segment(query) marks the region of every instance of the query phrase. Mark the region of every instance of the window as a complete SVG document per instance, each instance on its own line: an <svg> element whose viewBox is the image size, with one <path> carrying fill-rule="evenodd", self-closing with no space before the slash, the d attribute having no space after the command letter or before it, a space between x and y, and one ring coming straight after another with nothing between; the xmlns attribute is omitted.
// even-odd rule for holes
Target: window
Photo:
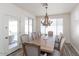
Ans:
<svg viewBox="0 0 79 59"><path fill-rule="evenodd" d="M32 18L30 18L26 17L25 20L25 34L31 34L32 32Z"/></svg>
<svg viewBox="0 0 79 59"><path fill-rule="evenodd" d="M59 35L60 32L63 33L63 18L57 18L53 19L49 19L54 22L51 24L51 26L46 27L41 24L41 34L48 34L48 31L53 31L54 35ZM41 18L41 20L42 20L42 19Z"/></svg>
<svg viewBox="0 0 79 59"><path fill-rule="evenodd" d="M56 22L56 30L57 28L56 34L59 34L60 32L63 33L63 19L61 18L59 19L57 19Z"/></svg>
<svg viewBox="0 0 79 59"><path fill-rule="evenodd" d="M8 36L9 40L9 48L12 48L17 46L18 37L17 36L17 27L18 23L17 20L9 20L9 38Z"/></svg>

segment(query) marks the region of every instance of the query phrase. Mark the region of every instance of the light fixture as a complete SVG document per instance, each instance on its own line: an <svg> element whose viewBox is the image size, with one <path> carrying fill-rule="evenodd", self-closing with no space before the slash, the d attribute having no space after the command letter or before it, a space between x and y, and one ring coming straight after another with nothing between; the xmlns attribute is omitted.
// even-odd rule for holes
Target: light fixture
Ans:
<svg viewBox="0 0 79 59"><path fill-rule="evenodd" d="M41 21L42 25L45 26L50 26L52 23L52 21L50 21L48 16L47 13L48 4L47 3L43 3L42 6L45 7L46 11L46 16L45 14L44 20Z"/></svg>

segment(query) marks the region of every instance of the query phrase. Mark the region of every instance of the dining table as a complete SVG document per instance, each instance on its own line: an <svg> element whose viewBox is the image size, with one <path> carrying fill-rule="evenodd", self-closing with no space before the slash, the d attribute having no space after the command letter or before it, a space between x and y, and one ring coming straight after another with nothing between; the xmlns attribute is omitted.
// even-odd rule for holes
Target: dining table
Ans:
<svg viewBox="0 0 79 59"><path fill-rule="evenodd" d="M40 46L40 50L47 53L52 53L54 51L54 47L55 39L52 35L52 37L45 36L41 36L41 38L29 41L26 43L30 43Z"/></svg>

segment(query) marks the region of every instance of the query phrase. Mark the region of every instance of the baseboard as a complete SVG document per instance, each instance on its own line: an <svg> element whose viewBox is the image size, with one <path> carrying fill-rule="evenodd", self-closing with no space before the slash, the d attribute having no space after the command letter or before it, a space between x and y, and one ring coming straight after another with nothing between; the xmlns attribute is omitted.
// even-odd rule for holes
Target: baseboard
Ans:
<svg viewBox="0 0 79 59"><path fill-rule="evenodd" d="M79 55L79 50L72 44L74 43L71 43L72 46Z"/></svg>

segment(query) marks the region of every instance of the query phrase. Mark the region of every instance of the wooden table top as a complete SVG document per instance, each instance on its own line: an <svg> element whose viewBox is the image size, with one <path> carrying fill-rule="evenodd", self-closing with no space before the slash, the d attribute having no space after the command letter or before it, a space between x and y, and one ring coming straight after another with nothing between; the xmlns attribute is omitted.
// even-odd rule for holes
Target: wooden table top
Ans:
<svg viewBox="0 0 79 59"><path fill-rule="evenodd" d="M54 42L50 42L52 43L48 42L49 38L48 40L40 39L36 39L38 40L33 40L28 42L28 43L32 43L40 46L41 51L48 52L48 53L52 53L54 49Z"/></svg>

